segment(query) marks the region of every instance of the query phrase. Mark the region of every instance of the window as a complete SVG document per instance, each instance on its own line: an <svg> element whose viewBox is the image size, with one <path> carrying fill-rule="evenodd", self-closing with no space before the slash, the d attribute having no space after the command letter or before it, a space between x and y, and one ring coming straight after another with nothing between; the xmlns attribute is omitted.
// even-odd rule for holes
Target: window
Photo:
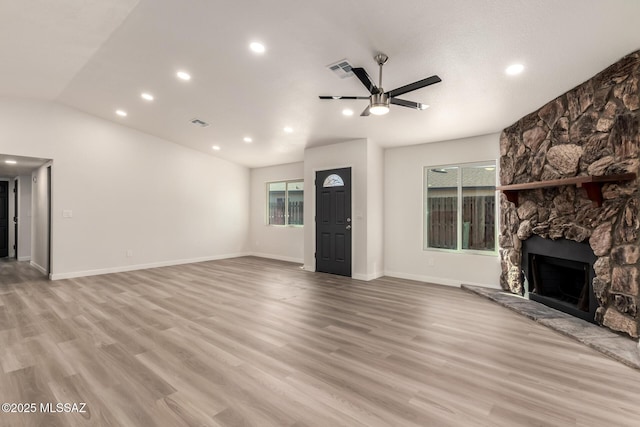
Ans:
<svg viewBox="0 0 640 427"><path fill-rule="evenodd" d="M303 210L304 202L303 198L304 192L303 193L304 184L302 180L275 182L267 184L267 224L272 225L280 225L303 226Z"/></svg>
<svg viewBox="0 0 640 427"><path fill-rule="evenodd" d="M339 175L335 174L331 174L324 180L323 185L324 188L331 187L335 187L344 186L344 184L343 180Z"/></svg>
<svg viewBox="0 0 640 427"><path fill-rule="evenodd" d="M473 164L441 166L424 168L424 249L436 248L440 249L484 251L496 252L496 199L495 194L496 172L495 161Z"/></svg>

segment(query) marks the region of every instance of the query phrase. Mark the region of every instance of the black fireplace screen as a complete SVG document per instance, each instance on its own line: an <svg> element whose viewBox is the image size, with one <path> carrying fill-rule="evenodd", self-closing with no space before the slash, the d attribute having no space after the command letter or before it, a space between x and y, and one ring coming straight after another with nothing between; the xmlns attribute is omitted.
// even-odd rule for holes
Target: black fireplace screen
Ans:
<svg viewBox="0 0 640 427"><path fill-rule="evenodd" d="M589 264L582 262L563 259L535 254L530 254L533 284L532 292L538 295L558 300L574 307L581 311L589 312Z"/></svg>
<svg viewBox="0 0 640 427"><path fill-rule="evenodd" d="M597 306L592 287L592 282L595 275L593 268L596 257L588 244L565 240L551 240L534 236L523 242L523 269L525 288L525 292L529 298L574 316L593 322Z"/></svg>

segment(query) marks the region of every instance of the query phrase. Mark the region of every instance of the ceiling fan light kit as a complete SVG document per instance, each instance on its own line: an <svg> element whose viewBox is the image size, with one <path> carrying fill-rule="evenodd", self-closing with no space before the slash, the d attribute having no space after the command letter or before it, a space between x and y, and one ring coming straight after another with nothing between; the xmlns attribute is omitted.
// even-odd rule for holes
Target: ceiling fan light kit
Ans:
<svg viewBox="0 0 640 427"><path fill-rule="evenodd" d="M371 95L370 102L369 111L370 113L376 115L383 115L389 113L389 104L390 106L389 97L384 93L379 93Z"/></svg>
<svg viewBox="0 0 640 427"><path fill-rule="evenodd" d="M369 97L353 96L320 96L319 99L369 99L369 104L362 113L361 116L367 116L371 114L378 115L388 114L390 105L391 104L397 105L418 110L425 110L428 105L402 99L395 97L442 81L437 75L435 75L424 79L387 92L382 88L382 67L388 60L388 56L379 52L373 59L379 64L379 78L378 87L374 84L364 68L352 68L351 70L371 94Z"/></svg>

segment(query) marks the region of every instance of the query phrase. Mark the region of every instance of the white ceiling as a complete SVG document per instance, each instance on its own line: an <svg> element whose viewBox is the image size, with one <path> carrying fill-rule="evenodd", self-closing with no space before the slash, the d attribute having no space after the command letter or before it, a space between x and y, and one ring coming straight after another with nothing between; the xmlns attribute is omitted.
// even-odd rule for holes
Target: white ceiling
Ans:
<svg viewBox="0 0 640 427"><path fill-rule="evenodd" d="M0 0L0 50L5 78L0 81L0 95L48 99L252 168L303 160L303 148L365 137L386 148L497 132L640 47L640 1L630 0L401 0L327 0L312 2L293 0L189 0L32 0L28 1ZM436 74L444 81L401 97L432 105L423 112L394 106L388 116L359 117L368 101L320 101L318 95L368 95L357 78L339 79L325 67L345 57L354 66L362 66L377 81L377 67L372 57L378 51L389 55L383 78L385 91ZM506 76L503 69L517 61L527 66L521 76ZM265 43L268 52L258 57L247 48L254 39ZM175 79L176 71L190 71L193 80L186 82ZM212 124L199 129L188 122L196 117ZM139 97L144 90L157 97L151 104ZM129 112L125 119L113 114L118 107ZM346 118L340 113L347 106L357 114ZM295 130L290 135L282 131L287 124ZM243 143L244 136L253 137L253 144ZM212 145L222 148L214 153Z"/></svg>

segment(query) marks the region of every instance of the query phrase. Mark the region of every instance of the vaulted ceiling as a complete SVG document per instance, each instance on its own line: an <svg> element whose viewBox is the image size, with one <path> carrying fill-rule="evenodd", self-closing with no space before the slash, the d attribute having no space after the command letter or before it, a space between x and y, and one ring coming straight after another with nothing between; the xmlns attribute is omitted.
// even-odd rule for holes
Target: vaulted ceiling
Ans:
<svg viewBox="0 0 640 427"><path fill-rule="evenodd" d="M480 0L375 0L271 1L249 0L228 1L212 0L37 0L23 1L1 0L0 5L0 51L4 78L0 80L0 96L36 98L50 100L210 154L251 167L300 161L306 147L366 137L385 148L494 133L590 77L628 53L640 49L640 2L627 0ZM442 82L402 96L431 106L424 112L395 106L386 116L359 117L367 100L318 100L318 95L369 95L356 77L340 79L326 66L344 58L355 67L364 67L375 81L379 73L372 56L381 51L391 57L383 70L385 91L436 74ZM508 76L503 70L513 62L526 66L522 75ZM257 55L248 48L254 40L264 44L267 52ZM182 69L192 76L188 82L175 77ZM196 117L211 126L197 127L189 122ZM153 102L141 99L142 92L154 95ZM349 117L342 114L344 107L356 112ZM114 114L117 109L126 110L126 118Z"/></svg>

